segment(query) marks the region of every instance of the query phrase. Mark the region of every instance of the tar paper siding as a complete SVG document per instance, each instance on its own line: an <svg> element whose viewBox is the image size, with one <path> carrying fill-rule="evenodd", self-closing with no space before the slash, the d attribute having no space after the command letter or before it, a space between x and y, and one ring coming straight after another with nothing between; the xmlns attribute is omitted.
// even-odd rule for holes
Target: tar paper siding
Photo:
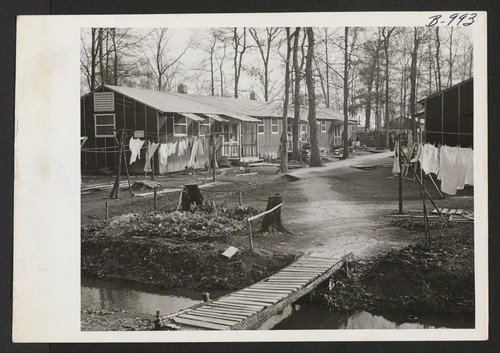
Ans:
<svg viewBox="0 0 500 353"><path fill-rule="evenodd" d="M91 93L81 98L81 136L87 136L88 140L83 147L81 155L81 170L87 172L106 167L115 172L118 164L118 144L114 137L95 137L95 114L115 114L115 129L143 130L145 143L140 151L140 158L130 165L130 151L128 147L130 136L126 138L125 143L126 158L123 162L127 164L130 173L135 174L143 173L147 143L147 139L156 142L170 142L186 140L188 145L187 151L180 157L178 152L179 144L178 142L176 153L168 158L166 167L160 166L158 162L158 149L155 153L154 160L154 167L155 173L164 173L184 170L188 163L192 147L198 132L198 123L187 117L187 136L173 136L173 125L174 113L162 115L156 110L121 94L114 92L114 110L106 112L94 112L94 94ZM201 168L208 160L208 139L202 137L204 154L195 160L195 168ZM111 90L104 87L94 92L106 92ZM126 166L122 165L123 172ZM128 133L133 134L133 130Z"/></svg>

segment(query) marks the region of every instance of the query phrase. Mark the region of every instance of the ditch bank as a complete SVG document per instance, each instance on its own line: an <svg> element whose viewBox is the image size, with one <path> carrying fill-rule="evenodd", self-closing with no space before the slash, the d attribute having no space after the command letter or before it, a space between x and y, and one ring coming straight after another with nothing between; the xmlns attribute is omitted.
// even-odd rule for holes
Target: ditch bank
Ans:
<svg viewBox="0 0 500 353"><path fill-rule="evenodd" d="M330 282L329 286L325 285L310 295L309 300L328 307L330 311L343 312L367 311L377 314L405 316L410 320L415 319L422 315L433 315L442 316L459 314L467 318L468 325L474 326L474 269L473 224L455 224L442 220L431 223L432 246L429 250L421 243L417 243L373 257L365 261L356 261L351 264L348 276L340 270ZM401 227L403 232L419 232L422 220L393 220L394 225Z"/></svg>
<svg viewBox="0 0 500 353"><path fill-rule="evenodd" d="M245 287L265 278L294 261L296 256L258 248L253 252L247 248L248 234L245 227L244 217L259 212L251 207L229 210L201 210L194 212L174 212L137 214L131 213L116 217L107 222L96 222L82 227L81 256L81 268L82 276L92 278L127 280L166 288L217 289L237 289ZM239 249L230 259L221 255L230 245Z"/></svg>

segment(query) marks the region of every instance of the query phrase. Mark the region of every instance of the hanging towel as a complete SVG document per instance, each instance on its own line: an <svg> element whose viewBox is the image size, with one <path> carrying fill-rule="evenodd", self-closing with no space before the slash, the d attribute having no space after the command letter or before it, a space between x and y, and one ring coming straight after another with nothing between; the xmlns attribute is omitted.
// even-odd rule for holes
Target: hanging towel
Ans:
<svg viewBox="0 0 500 353"><path fill-rule="evenodd" d="M416 152L415 155L416 156L411 159L411 163L413 163L417 162L420 158L420 156L422 152L422 147L423 147L420 143L419 145L418 143Z"/></svg>
<svg viewBox="0 0 500 353"><path fill-rule="evenodd" d="M177 143L178 145L177 141L173 143L169 143L168 145L167 156L171 156L171 155L175 154L177 147Z"/></svg>
<svg viewBox="0 0 500 353"><path fill-rule="evenodd" d="M193 147L191 151L191 154L190 159L188 163L188 167L193 167L197 157L204 154L202 141L200 140L196 140L193 145Z"/></svg>
<svg viewBox="0 0 500 353"><path fill-rule="evenodd" d="M470 185L474 185L474 152L472 148L467 148L466 151L466 155L465 159L466 163L466 169L465 184Z"/></svg>
<svg viewBox="0 0 500 353"><path fill-rule="evenodd" d="M148 144L145 159L144 171L147 172L151 172L152 170L150 161L154 154L159 144L158 143L154 143L148 142Z"/></svg>
<svg viewBox="0 0 500 353"><path fill-rule="evenodd" d="M399 139L396 139L394 149L394 161L392 173L395 174L399 174L401 173L400 166L399 143L400 143Z"/></svg>
<svg viewBox="0 0 500 353"><path fill-rule="evenodd" d="M128 164L133 164L136 160L136 158L140 159L140 150L145 141L140 139L136 139L132 137L129 142L129 148L131 152L130 163Z"/></svg>
<svg viewBox="0 0 500 353"><path fill-rule="evenodd" d="M159 162L161 166L162 165L164 168L167 164L167 160L169 155L168 153L169 149L169 144L163 143L158 147Z"/></svg>
<svg viewBox="0 0 500 353"><path fill-rule="evenodd" d="M442 146L441 149L441 168L440 172L441 182L441 191L447 194L451 195L455 195L458 186L459 168L458 158L459 156L459 151L458 147Z"/></svg>
<svg viewBox="0 0 500 353"><path fill-rule="evenodd" d="M187 147L187 144L185 139L181 139L183 140L179 141L179 145L178 156L183 156L186 151Z"/></svg>
<svg viewBox="0 0 500 353"><path fill-rule="evenodd" d="M437 174L440 168L439 165L439 159L438 161L439 152L438 148L428 143L423 146L419 159L421 166L423 170L426 174L432 173Z"/></svg>

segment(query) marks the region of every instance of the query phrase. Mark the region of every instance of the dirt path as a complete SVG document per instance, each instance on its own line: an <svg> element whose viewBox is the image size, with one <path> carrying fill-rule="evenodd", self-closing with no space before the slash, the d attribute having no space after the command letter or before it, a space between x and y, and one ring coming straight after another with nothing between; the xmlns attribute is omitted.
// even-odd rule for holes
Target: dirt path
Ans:
<svg viewBox="0 0 500 353"><path fill-rule="evenodd" d="M414 235L410 235L391 225L389 219L383 216L398 210L398 180L392 176L391 169L387 167L392 161L389 153L364 156L332 163L323 168L305 169L290 173L294 177L301 178L288 184L287 191L283 191L285 206L283 213L285 225L298 234L285 246L291 251L298 251L323 256L341 255L352 252L358 257L363 258L391 249L405 246L417 239ZM417 183L405 180L405 206L415 210L421 208ZM380 166L373 170L361 170L350 167L354 164L375 164Z"/></svg>

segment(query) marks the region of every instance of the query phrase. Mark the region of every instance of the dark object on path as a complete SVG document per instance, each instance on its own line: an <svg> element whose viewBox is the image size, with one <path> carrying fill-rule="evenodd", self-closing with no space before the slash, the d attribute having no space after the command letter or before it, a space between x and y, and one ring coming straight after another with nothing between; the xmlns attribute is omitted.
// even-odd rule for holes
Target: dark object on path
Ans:
<svg viewBox="0 0 500 353"><path fill-rule="evenodd" d="M275 230L287 232L282 223L281 214L281 207L279 207L275 210L265 215L262 221L261 232L267 232L271 229L275 229ZM269 197L267 206L266 211L272 209L282 203L282 199L279 194L275 194Z"/></svg>
<svg viewBox="0 0 500 353"><path fill-rule="evenodd" d="M381 153L386 152L389 150L383 149L379 149L367 147L367 149L369 152L376 153Z"/></svg>
<svg viewBox="0 0 500 353"><path fill-rule="evenodd" d="M371 170L375 169L380 165L353 165L350 167L363 170Z"/></svg>
<svg viewBox="0 0 500 353"><path fill-rule="evenodd" d="M177 210L184 211L189 211L192 203L194 203L199 206L203 204L204 198L197 184L190 184L184 186L181 196L181 199Z"/></svg>
<svg viewBox="0 0 500 353"><path fill-rule="evenodd" d="M137 181L132 184L132 190L137 191L152 190L156 188L163 188L162 184L159 183L154 181L148 180L140 180L142 181Z"/></svg>
<svg viewBox="0 0 500 353"><path fill-rule="evenodd" d="M95 175L113 175L113 171L108 168L109 167L105 167L103 168L97 169L90 172L90 174Z"/></svg>

